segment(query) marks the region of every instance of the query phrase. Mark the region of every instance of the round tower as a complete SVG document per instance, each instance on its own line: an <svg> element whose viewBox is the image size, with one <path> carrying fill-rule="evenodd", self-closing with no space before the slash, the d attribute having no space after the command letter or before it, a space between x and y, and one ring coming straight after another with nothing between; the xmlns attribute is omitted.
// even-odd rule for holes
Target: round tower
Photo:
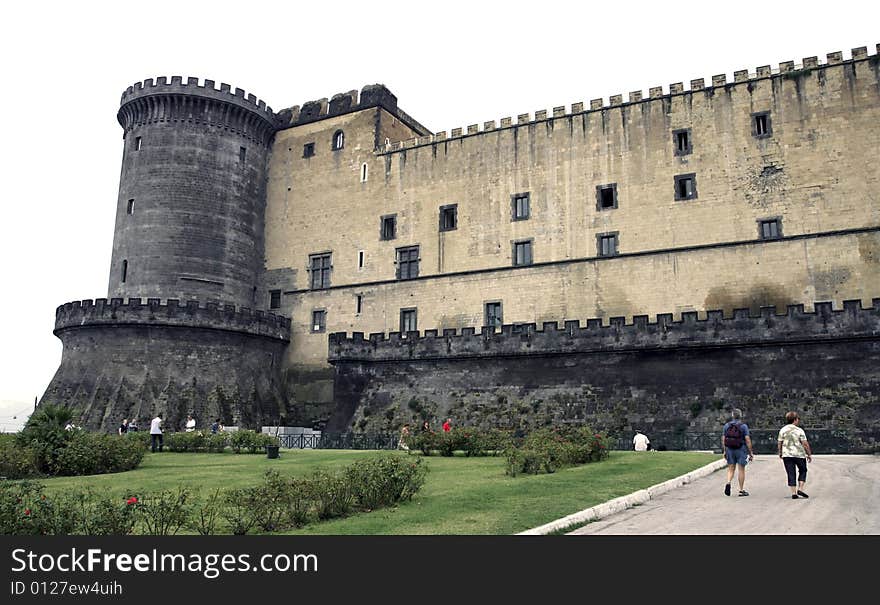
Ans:
<svg viewBox="0 0 880 605"><path fill-rule="evenodd" d="M117 117L125 134L108 297L64 304L57 308L54 333L63 342L62 362L41 400L75 408L84 427L111 431L124 418L136 418L143 424L162 411L170 429L180 429L187 414L193 414L202 428L218 417L226 424L254 428L279 420L287 406L280 365L290 336L290 319L256 309L256 289L263 269L265 188L268 153L277 125L272 109L254 97L223 83L218 90L209 79L200 87L196 78L149 79L125 90Z"/></svg>
<svg viewBox="0 0 880 605"><path fill-rule="evenodd" d="M245 306L255 306L258 277L263 267L265 190L267 161L276 123L272 110L252 95L223 83L217 91L212 80L199 87L197 78L172 77L169 83L165 77L133 85L123 93L117 118L124 131L124 149L117 208L108 297L150 297L222 301Z"/></svg>

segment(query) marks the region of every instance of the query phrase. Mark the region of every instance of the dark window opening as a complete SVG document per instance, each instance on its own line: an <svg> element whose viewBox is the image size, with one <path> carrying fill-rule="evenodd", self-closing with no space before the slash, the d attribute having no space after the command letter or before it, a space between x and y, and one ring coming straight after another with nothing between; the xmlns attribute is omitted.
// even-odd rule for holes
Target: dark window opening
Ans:
<svg viewBox="0 0 880 605"><path fill-rule="evenodd" d="M485 325L491 327L501 327L503 322L502 315L502 302L491 302L485 304Z"/></svg>
<svg viewBox="0 0 880 605"><path fill-rule="evenodd" d="M246 151L247 151L245 147L240 147L239 154L239 161L244 162L246 158Z"/></svg>
<svg viewBox="0 0 880 605"><path fill-rule="evenodd" d="M365 252L362 250L358 252L358 268L361 269L364 267L365 261Z"/></svg>
<svg viewBox="0 0 880 605"><path fill-rule="evenodd" d="M127 277L128 261L127 260L123 260L122 265L121 278L121 282L125 284Z"/></svg>
<svg viewBox="0 0 880 605"><path fill-rule="evenodd" d="M135 138L134 147L134 151L138 151L141 150L142 144L142 138L139 136Z"/></svg>
<svg viewBox="0 0 880 605"><path fill-rule="evenodd" d="M392 240L396 238L396 215L387 215L380 218L380 240Z"/></svg>
<svg viewBox="0 0 880 605"><path fill-rule="evenodd" d="M368 165L365 163L363 163L361 169L361 182L366 182L368 179Z"/></svg>
<svg viewBox="0 0 880 605"><path fill-rule="evenodd" d="M324 332L326 328L326 310L313 310L312 314L311 331L314 332Z"/></svg>
<svg viewBox="0 0 880 605"><path fill-rule="evenodd" d="M334 133L331 146L332 150L341 150L344 146L344 134L342 130L339 130Z"/></svg>
<svg viewBox="0 0 880 605"><path fill-rule="evenodd" d="M457 229L457 204L452 205L440 206L439 223L439 231L448 231Z"/></svg>
<svg viewBox="0 0 880 605"><path fill-rule="evenodd" d="M356 315L360 315L362 311L362 307L363 297L362 295L356 295Z"/></svg>
<svg viewBox="0 0 880 605"><path fill-rule="evenodd" d="M689 129L673 130L673 134L675 149L675 155L678 156L687 155L692 153L691 138Z"/></svg>
<svg viewBox="0 0 880 605"><path fill-rule="evenodd" d="M617 196L616 183L597 186L597 210L603 210L618 208L618 201Z"/></svg>
<svg viewBox="0 0 880 605"><path fill-rule="evenodd" d="M135 201L134 199L129 199L127 203L127 214L131 215L132 214L134 213L134 209Z"/></svg>
<svg viewBox="0 0 880 605"><path fill-rule="evenodd" d="M307 158L311 157L315 155L315 142L311 142L304 144L303 149L303 158Z"/></svg>
<svg viewBox="0 0 880 605"><path fill-rule="evenodd" d="M269 292L270 296L270 300L269 309L276 309L280 308L281 304L281 290L270 290Z"/></svg>
<svg viewBox="0 0 880 605"><path fill-rule="evenodd" d="M752 114L753 122L753 136L760 138L763 137L769 137L772 133L771 127L770 112L761 112Z"/></svg>
<svg viewBox="0 0 880 605"><path fill-rule="evenodd" d="M322 289L330 287L330 276L332 267L331 262L331 253L315 254L309 256L310 286L311 289Z"/></svg>
<svg viewBox="0 0 880 605"><path fill-rule="evenodd" d="M512 196L512 220L527 220L530 216L530 193L522 193L520 194L516 194Z"/></svg>
<svg viewBox="0 0 880 605"><path fill-rule="evenodd" d="M774 218L772 219L762 219L758 221L759 229L759 237L764 240L777 239L782 237L782 218Z"/></svg>
<svg viewBox="0 0 880 605"><path fill-rule="evenodd" d="M603 257L614 256L618 254L618 234L616 233L605 233L597 235L597 250L598 256Z"/></svg>
<svg viewBox="0 0 880 605"><path fill-rule="evenodd" d="M514 266L518 266L529 265L533 263L532 244L532 240L513 242L513 262Z"/></svg>
<svg viewBox="0 0 880 605"><path fill-rule="evenodd" d="M413 247L400 248L396 250L397 256L396 260L397 264L397 270L396 275L397 279L409 279L417 277L419 273L419 246L411 246Z"/></svg>
<svg viewBox="0 0 880 605"><path fill-rule="evenodd" d="M679 175L674 177L675 193L675 200L688 200L697 198L697 191L695 174L687 174L685 175Z"/></svg>
<svg viewBox="0 0 880 605"><path fill-rule="evenodd" d="M400 332L404 335L408 332L417 331L417 310L414 308L400 309Z"/></svg>

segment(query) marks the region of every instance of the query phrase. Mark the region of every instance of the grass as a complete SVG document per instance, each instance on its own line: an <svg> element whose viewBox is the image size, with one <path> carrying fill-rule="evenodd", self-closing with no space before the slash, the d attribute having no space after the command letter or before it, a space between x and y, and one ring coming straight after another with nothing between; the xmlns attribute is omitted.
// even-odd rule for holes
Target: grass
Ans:
<svg viewBox="0 0 880 605"><path fill-rule="evenodd" d="M683 474L716 460L718 455L699 452L612 452L607 461L559 470L555 474L511 477L504 475L504 458L429 457L424 459L429 469L426 484L413 500L398 507L310 525L287 533L298 534L362 535L369 534L513 534ZM207 492L218 487L231 488L258 483L265 469L274 468L285 474L306 474L316 467L341 468L361 457L373 455L377 452L342 450L282 450L280 459L270 460L262 455L149 453L137 470L113 475L55 478L44 481L48 491L90 486L97 491L125 496L142 492L169 489L181 485Z"/></svg>

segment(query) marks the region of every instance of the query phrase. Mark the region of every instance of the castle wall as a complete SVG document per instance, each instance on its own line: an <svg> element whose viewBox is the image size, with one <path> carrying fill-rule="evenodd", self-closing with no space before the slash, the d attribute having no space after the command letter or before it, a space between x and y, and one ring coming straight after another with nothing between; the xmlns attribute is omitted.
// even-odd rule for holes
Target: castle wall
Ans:
<svg viewBox="0 0 880 605"><path fill-rule="evenodd" d="M858 301L847 302L841 310L833 311L829 303L816 304L812 314L795 305L777 315L774 308L765 308L755 316L740 311L729 319L714 311L704 320L689 312L678 322L669 313L650 323L647 317L619 318L606 325L598 319L582 323L530 325L515 331L473 333L473 329L416 335L331 335L330 359L335 363L337 407L327 430L353 426L366 431L386 431L424 416L436 420L451 416L456 424L491 426L536 426L560 422L585 423L602 429L656 431L716 431L733 406L742 409L751 428L776 428L787 410L798 410L812 426L843 430L873 430L880 417L880 298L864 310Z"/></svg>

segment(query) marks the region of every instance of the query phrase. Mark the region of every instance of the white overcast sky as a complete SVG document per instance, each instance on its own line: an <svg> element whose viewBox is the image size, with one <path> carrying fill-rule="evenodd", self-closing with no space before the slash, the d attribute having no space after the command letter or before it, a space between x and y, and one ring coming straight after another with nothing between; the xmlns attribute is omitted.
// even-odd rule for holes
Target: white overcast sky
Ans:
<svg viewBox="0 0 880 605"><path fill-rule="evenodd" d="M397 97L401 108L434 132L552 107L639 90L704 77L745 69L818 55L840 50L849 59L851 47L868 46L871 55L880 39L880 2L690 2L440 2L396 1L228 2L40 2L6 2L0 22L2 202L0 221L0 288L0 430L13 430L43 393L61 360L61 343L52 333L55 307L64 302L106 296L122 150L122 131L115 118L122 90L137 81L162 75L207 78L246 89L277 110L375 83L384 83Z"/></svg>

